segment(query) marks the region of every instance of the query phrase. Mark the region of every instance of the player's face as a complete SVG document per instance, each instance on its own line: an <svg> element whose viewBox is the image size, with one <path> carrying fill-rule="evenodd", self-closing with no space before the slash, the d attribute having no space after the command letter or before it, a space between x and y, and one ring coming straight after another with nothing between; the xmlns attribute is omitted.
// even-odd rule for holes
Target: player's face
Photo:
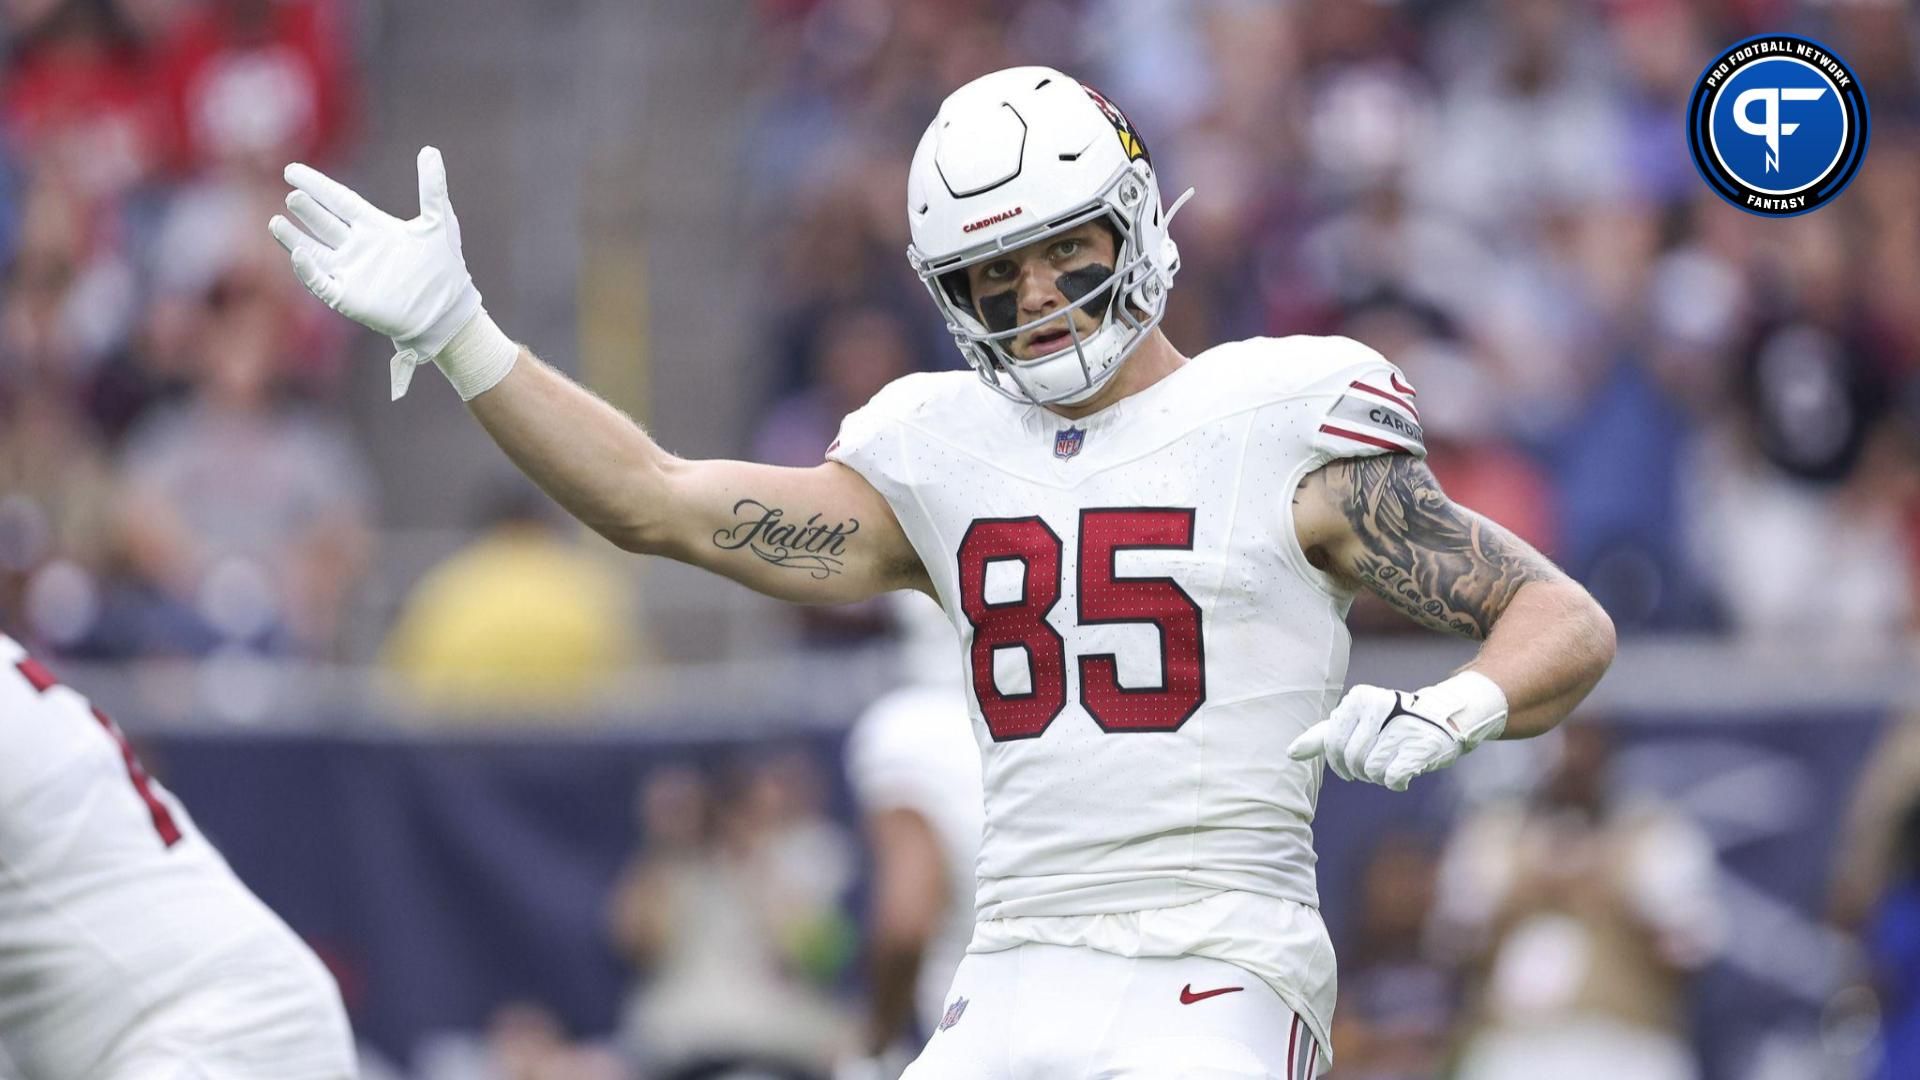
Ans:
<svg viewBox="0 0 1920 1080"><path fill-rule="evenodd" d="M1072 303L1100 286L1112 273L1116 256L1113 233L1099 222L1091 222L1011 251L1004 256L966 268L976 314L990 330L1004 330L1043 318L1048 312L1061 311L1063 315L1024 332L1002 347L1017 360L1032 360L1073 346L1066 319L1083 339L1099 329L1100 301L1067 311Z"/></svg>

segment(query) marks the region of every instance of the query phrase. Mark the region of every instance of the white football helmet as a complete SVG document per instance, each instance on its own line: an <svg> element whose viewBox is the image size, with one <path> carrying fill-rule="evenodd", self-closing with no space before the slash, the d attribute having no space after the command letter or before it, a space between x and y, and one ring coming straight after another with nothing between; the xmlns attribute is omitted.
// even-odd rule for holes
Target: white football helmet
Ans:
<svg viewBox="0 0 1920 1080"><path fill-rule="evenodd" d="M1167 226L1192 189L1164 211L1147 149L1124 115L1101 95L1057 70L1038 66L1007 69L978 78L949 95L918 145L908 178L909 261L932 296L964 357L988 385L1023 404L1076 404L1091 398L1160 321L1180 258ZM964 268L1104 217L1117 234L1117 254L1112 276L1040 319L1010 327L990 328L978 317L970 298ZM1098 330L1084 337L1068 318L1073 347L1022 362L1003 347L1017 336L1080 306L1099 317Z"/></svg>

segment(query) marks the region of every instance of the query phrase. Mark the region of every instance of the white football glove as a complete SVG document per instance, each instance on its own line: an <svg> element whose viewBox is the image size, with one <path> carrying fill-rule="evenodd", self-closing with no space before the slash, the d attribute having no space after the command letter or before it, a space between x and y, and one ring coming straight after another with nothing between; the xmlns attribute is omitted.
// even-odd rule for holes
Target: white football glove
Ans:
<svg viewBox="0 0 1920 1080"><path fill-rule="evenodd" d="M504 379L517 357L519 348L488 319L463 259L458 221L450 204L443 161L437 148L425 147L417 155L420 214L405 222L382 211L348 188L305 164L289 164L283 177L296 189L287 196L286 207L308 230L304 233L278 214L268 224L273 237L290 253L294 271L304 286L330 308L393 340L396 353L391 362L392 397L403 396L416 365L432 360L440 365L465 401Z"/></svg>
<svg viewBox="0 0 1920 1080"><path fill-rule="evenodd" d="M1413 778L1448 766L1483 741L1503 733L1509 711L1505 695L1493 681L1475 672L1464 672L1412 694L1368 685L1357 685L1347 693L1326 720L1317 723L1293 741L1288 754L1297 761L1321 756L1341 779L1366 781L1404 792Z"/></svg>

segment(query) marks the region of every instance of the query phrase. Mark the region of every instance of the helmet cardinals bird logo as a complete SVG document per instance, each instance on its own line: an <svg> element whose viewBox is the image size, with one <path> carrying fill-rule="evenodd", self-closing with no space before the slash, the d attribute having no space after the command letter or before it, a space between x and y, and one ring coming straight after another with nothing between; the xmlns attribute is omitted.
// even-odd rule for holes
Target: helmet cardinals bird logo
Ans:
<svg viewBox="0 0 1920 1080"><path fill-rule="evenodd" d="M1150 160L1150 155L1143 141L1120 109L1092 87L1082 87L1114 127L1123 149L1129 160Z"/></svg>

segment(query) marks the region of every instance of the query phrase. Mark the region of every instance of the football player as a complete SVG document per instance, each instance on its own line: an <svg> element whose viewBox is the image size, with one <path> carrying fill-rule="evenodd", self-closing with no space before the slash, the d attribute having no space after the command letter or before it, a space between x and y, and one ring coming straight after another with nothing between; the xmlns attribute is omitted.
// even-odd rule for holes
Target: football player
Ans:
<svg viewBox="0 0 1920 1080"><path fill-rule="evenodd" d="M0 848L0 1043L28 1080L337 1080L358 1075L350 1027L334 980L312 951L236 877L176 799L147 774L112 721L48 672L12 639L0 634Z"/></svg>
<svg viewBox="0 0 1920 1080"><path fill-rule="evenodd" d="M420 215L403 222L303 164L288 167L290 213L270 222L301 281L327 305L393 339L396 396L419 363L435 363L508 455L563 505L622 547L697 564L778 598L832 604L905 588L932 594L955 624L983 775L984 815L973 938L912 1077L1305 1077L1326 1064L1336 965L1318 910L1310 826L1323 771L1399 789L1489 740L1544 732L1592 688L1613 656L1612 623L1583 589L1502 527L1449 500L1426 466L1415 391L1389 361L1352 339L1304 337L1234 341L1187 358L1158 329L1180 261L1146 144L1113 104L1062 72L1029 66L986 75L948 96L916 149L908 178L909 258L973 371L907 375L846 418L825 464L807 469L681 459L662 450L633 422L547 366L494 325L466 271L439 153L420 153ZM1481 641L1476 659L1454 676L1412 692L1362 685L1342 693L1349 643L1343 615L1365 588L1424 625Z"/></svg>

